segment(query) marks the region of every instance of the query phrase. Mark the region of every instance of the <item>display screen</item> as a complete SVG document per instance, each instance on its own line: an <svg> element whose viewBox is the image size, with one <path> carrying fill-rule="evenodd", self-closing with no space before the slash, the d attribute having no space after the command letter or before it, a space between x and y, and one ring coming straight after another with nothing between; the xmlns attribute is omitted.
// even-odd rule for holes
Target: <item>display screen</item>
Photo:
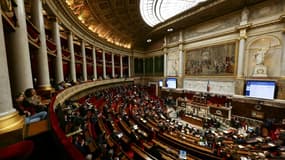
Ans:
<svg viewBox="0 0 285 160"><path fill-rule="evenodd" d="M250 80L246 82L245 95L245 96L257 98L270 99L274 99L275 92L276 86L276 82L272 81L258 81Z"/></svg>
<svg viewBox="0 0 285 160"><path fill-rule="evenodd" d="M123 136L123 133L119 132L118 134L117 132L117 137L120 138Z"/></svg>
<svg viewBox="0 0 285 160"><path fill-rule="evenodd" d="M176 88L177 86L177 82L176 78L169 78L166 80L166 84L168 88Z"/></svg>
<svg viewBox="0 0 285 160"><path fill-rule="evenodd" d="M163 80L159 80L159 87L163 87Z"/></svg>
<svg viewBox="0 0 285 160"><path fill-rule="evenodd" d="M187 158L187 151L183 150L179 150L179 159L184 160L188 159Z"/></svg>

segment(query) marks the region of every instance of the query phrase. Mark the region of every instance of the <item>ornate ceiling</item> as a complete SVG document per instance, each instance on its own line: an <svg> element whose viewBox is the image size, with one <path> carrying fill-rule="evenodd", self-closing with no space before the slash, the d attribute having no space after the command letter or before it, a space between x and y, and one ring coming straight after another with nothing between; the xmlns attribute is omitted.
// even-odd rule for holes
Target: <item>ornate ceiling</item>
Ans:
<svg viewBox="0 0 285 160"><path fill-rule="evenodd" d="M138 37L143 37L152 29L147 25L146 25L140 15L139 10L139 1L137 0L83 0L66 0L66 3L69 7L82 23L84 23L91 30L98 34L98 36L103 38L110 42L125 48L131 48Z"/></svg>
<svg viewBox="0 0 285 160"><path fill-rule="evenodd" d="M65 0L67 6L71 9L75 16L92 31L98 34L98 36L112 43L120 46L126 48L141 49L145 49L147 45L146 40L150 38L154 41L162 38L166 34L168 28L172 28L176 31L182 30L191 25L203 22L216 17L221 16L234 11L239 10L246 6L254 4L265 0L210 0L200 3L196 6L176 16L175 16L164 22L156 25L153 28L147 25L143 20L140 14L140 7L139 0Z"/></svg>

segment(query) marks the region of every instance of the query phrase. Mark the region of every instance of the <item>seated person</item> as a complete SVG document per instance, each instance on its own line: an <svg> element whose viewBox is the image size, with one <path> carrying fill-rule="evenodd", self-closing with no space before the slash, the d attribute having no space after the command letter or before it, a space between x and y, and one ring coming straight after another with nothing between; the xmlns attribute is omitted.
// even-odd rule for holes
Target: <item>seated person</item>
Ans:
<svg viewBox="0 0 285 160"><path fill-rule="evenodd" d="M37 122L46 118L47 114L47 112L45 111L43 111L36 113L33 107L32 106L30 107L24 107L23 104L24 99L24 95L25 94L21 93L17 95L16 94L15 103L15 107L19 112L20 115L26 115L25 119L25 123L28 124L35 122Z"/></svg>
<svg viewBox="0 0 285 160"><path fill-rule="evenodd" d="M61 82L55 85L55 89L58 90L62 90L68 86L65 86L65 82L63 81L61 81Z"/></svg>
<svg viewBox="0 0 285 160"><path fill-rule="evenodd" d="M42 100L40 96L38 95L37 94L35 89L31 88L27 89L26 89L24 93L25 98L24 98L23 102L23 106L26 107L32 107L34 108L36 112L47 111L47 106L43 104L42 104L41 100Z"/></svg>

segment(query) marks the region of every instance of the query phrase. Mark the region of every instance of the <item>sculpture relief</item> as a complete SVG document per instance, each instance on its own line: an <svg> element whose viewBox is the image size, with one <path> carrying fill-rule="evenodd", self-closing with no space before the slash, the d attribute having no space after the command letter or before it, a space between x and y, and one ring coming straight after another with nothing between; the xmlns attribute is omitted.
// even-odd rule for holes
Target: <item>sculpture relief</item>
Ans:
<svg viewBox="0 0 285 160"><path fill-rule="evenodd" d="M280 76L282 55L281 46L280 40L277 38L273 36L263 36L254 40L248 44L248 48L247 51L248 55L247 60L247 66L245 70L246 75L254 77L275 77Z"/></svg>
<svg viewBox="0 0 285 160"><path fill-rule="evenodd" d="M178 53L173 52L169 52L171 53L168 53L168 60L167 64L168 64L167 70L168 68L168 74L166 75L171 76L177 76L178 74L178 70L179 58Z"/></svg>
<svg viewBox="0 0 285 160"><path fill-rule="evenodd" d="M253 74L253 77L267 77L267 68L264 64L264 58L269 49L269 47L266 47L258 49L258 51L254 54L255 60L255 66Z"/></svg>

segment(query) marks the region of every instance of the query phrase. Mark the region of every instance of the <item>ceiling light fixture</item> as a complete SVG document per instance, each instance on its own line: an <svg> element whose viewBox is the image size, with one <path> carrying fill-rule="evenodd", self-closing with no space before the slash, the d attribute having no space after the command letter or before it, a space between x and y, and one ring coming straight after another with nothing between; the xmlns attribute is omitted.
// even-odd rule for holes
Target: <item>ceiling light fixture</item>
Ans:
<svg viewBox="0 0 285 160"><path fill-rule="evenodd" d="M167 32L171 32L175 29L172 28L169 28L168 27Z"/></svg>
<svg viewBox="0 0 285 160"><path fill-rule="evenodd" d="M149 43L153 40L150 39L145 40L148 42L146 43Z"/></svg>

